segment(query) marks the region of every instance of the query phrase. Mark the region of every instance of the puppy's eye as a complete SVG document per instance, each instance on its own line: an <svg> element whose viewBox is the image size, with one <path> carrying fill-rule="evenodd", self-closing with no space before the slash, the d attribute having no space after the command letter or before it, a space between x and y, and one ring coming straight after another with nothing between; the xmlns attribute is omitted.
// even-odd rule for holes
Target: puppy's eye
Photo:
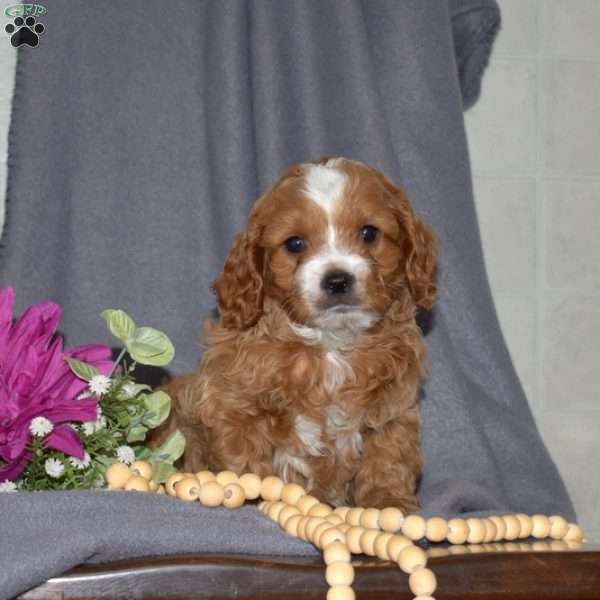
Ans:
<svg viewBox="0 0 600 600"><path fill-rule="evenodd" d="M375 226L370 225L366 225L361 228L360 233L361 238L368 244L375 242L378 237L379 231Z"/></svg>
<svg viewBox="0 0 600 600"><path fill-rule="evenodd" d="M285 241L284 244L287 250L291 253L297 254L303 251L305 247L305 243L303 239L297 236L292 236Z"/></svg>

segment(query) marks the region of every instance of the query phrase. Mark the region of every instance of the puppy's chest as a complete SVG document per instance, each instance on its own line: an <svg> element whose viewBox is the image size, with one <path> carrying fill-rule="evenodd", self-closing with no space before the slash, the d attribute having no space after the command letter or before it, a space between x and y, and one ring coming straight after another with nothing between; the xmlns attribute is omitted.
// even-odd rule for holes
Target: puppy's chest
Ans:
<svg viewBox="0 0 600 600"><path fill-rule="evenodd" d="M352 366L345 356L338 352L332 350L324 353L322 363L322 384L327 394L328 402L321 410L319 417L316 421L310 415L298 414L295 421L295 430L304 447L306 453L313 456L323 455L327 450L351 455L347 457L356 457L360 454L362 446L362 437L360 433L360 423L355 416L348 413L348 409L339 401L338 392L346 384L354 382L356 377Z"/></svg>

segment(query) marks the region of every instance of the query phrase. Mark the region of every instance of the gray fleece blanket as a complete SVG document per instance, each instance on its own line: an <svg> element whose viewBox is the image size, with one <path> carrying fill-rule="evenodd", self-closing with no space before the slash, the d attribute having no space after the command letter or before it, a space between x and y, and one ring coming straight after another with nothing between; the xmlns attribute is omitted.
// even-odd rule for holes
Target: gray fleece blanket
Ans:
<svg viewBox="0 0 600 600"><path fill-rule="evenodd" d="M342 155L371 163L404 187L417 209L441 237L439 304L423 323L429 350L429 375L422 398L424 471L419 494L424 513L448 515L490 510L559 513L573 519L571 503L542 442L500 332L484 268L472 194L462 110L475 101L500 17L494 0L299 0L129 1L124 11L109 3L46 0L45 33L37 47L20 49L9 148L8 212L0 263L0 284L15 286L20 307L51 298L64 307L62 328L69 344L110 342L98 314L107 307L122 307L139 321L165 330L176 344L175 373L193 369L201 353L197 344L201 319L215 308L208 287L219 271L235 232L242 228L252 202L291 163L323 155ZM103 492L0 494L0 599L8 598L83 562L186 552L311 553L310 546L285 536L252 509L210 511L166 498Z"/></svg>

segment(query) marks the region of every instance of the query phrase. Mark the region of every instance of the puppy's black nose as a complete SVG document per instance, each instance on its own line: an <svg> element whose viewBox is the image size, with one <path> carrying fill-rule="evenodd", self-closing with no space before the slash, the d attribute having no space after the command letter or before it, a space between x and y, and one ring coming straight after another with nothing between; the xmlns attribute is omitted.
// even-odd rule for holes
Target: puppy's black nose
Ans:
<svg viewBox="0 0 600 600"><path fill-rule="evenodd" d="M321 286L324 291L331 295L345 294L351 291L356 278L352 274L342 271L333 271L326 274L321 281Z"/></svg>

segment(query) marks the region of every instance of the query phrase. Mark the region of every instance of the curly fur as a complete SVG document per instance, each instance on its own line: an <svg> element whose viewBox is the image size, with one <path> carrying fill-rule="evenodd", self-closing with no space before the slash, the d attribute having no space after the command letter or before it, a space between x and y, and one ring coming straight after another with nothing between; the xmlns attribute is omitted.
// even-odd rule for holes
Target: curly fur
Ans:
<svg viewBox="0 0 600 600"><path fill-rule="evenodd" d="M263 476L274 474L303 485L323 501L380 507L396 506L410 512L416 508L416 486L420 471L418 392L424 373L425 346L415 316L418 307L431 308L435 298L436 237L417 216L401 191L375 169L346 159L325 159L293 167L256 203L244 232L239 234L214 286L220 308L220 320L205 327L207 349L196 373L172 381L168 389L175 402L171 418L152 440L156 445L178 427L188 439L182 467L187 471L230 469L238 473L251 471ZM296 276L304 263L318 254L325 243L327 225L333 222L344 249L370 266L362 282L361 310L347 317L335 315L333 330L317 326L316 308L304 297ZM305 196L303 182L311 165L342 169L348 179L337 212L327 215ZM377 224L382 233L376 244L366 247L355 233L365 222ZM306 252L296 257L281 246L290 233L306 236Z"/></svg>

